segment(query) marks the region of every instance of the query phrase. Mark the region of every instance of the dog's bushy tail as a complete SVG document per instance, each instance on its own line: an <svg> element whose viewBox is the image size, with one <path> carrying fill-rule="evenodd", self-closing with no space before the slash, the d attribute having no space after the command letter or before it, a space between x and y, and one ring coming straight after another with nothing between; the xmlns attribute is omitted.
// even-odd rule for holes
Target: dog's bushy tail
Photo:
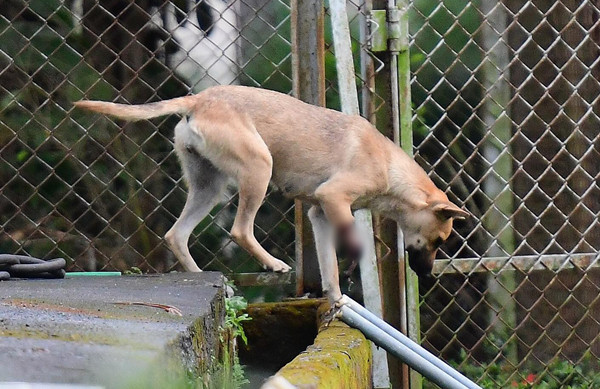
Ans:
<svg viewBox="0 0 600 389"><path fill-rule="evenodd" d="M189 113L192 109L195 102L192 96L187 96L163 101L137 105L132 105L99 101L84 100L73 103L76 107L85 109L132 121L147 119L178 113Z"/></svg>

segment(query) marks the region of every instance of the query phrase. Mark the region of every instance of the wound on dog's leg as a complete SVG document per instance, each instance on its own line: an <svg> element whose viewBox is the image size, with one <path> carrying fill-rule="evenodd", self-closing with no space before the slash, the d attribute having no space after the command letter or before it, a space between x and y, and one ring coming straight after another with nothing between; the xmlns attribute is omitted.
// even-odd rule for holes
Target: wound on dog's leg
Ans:
<svg viewBox="0 0 600 389"><path fill-rule="evenodd" d="M357 234L354 224L348 224L338 227L337 231L338 243L340 247L339 249L340 255L352 261L353 263L358 261L361 258L363 250L362 245L359 240Z"/></svg>

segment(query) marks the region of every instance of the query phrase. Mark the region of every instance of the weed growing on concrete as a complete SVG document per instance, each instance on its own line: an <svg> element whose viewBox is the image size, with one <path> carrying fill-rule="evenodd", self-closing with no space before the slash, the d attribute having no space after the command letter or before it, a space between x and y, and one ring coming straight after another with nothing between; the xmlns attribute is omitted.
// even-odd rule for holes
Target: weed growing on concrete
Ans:
<svg viewBox="0 0 600 389"><path fill-rule="evenodd" d="M247 339L242 324L245 321L251 320L247 313L240 313L246 309L248 304L245 298L240 296L233 296L225 299L226 316L225 317L225 327L232 329L234 338L239 336L247 345Z"/></svg>
<svg viewBox="0 0 600 389"><path fill-rule="evenodd" d="M247 313L241 313L246 309L248 304L246 299L241 296L233 296L225 298L225 317L224 330L230 332L233 339L241 338L243 342L247 345L248 341L242 325L242 323L252 319ZM246 379L243 367L240 363L237 353L237 348L234 344L233 356L232 375L232 388L239 388L250 382ZM234 290L236 289L234 284L230 281L225 283Z"/></svg>
<svg viewBox="0 0 600 389"><path fill-rule="evenodd" d="M129 269L124 271L123 274L126 275L142 275L143 273L141 269L137 267L134 266Z"/></svg>

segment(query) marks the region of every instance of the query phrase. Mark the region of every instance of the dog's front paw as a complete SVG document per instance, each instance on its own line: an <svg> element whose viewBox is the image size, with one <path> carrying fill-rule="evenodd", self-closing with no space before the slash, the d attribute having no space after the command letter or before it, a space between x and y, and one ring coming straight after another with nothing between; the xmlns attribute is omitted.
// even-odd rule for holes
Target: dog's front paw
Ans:
<svg viewBox="0 0 600 389"><path fill-rule="evenodd" d="M285 273L289 272L292 268L284 262L280 260L276 260L266 266L268 270L270 270L274 272Z"/></svg>

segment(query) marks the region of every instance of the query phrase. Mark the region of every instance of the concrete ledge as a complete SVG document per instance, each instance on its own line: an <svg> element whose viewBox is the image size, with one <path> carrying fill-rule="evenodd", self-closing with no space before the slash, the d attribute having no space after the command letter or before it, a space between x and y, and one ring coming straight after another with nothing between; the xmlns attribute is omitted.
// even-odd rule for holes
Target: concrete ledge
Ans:
<svg viewBox="0 0 600 389"><path fill-rule="evenodd" d="M336 320L326 327L322 327L313 344L280 370L272 380L266 382L263 389L288 387L330 389L363 389L372 387L371 378L371 349L370 342L364 337L360 331L351 328L341 322ZM284 378L286 384L275 383ZM290 384L294 386L284 386Z"/></svg>
<svg viewBox="0 0 600 389"><path fill-rule="evenodd" d="M0 381L95 385L113 388L161 388L178 384L221 388L231 372L228 368L232 354L227 332L221 330L225 316L223 278L220 273L204 272L141 276L103 277L90 277L59 280L13 280L0 282ZM182 316L170 313L159 307L131 303L162 304L177 308Z"/></svg>

